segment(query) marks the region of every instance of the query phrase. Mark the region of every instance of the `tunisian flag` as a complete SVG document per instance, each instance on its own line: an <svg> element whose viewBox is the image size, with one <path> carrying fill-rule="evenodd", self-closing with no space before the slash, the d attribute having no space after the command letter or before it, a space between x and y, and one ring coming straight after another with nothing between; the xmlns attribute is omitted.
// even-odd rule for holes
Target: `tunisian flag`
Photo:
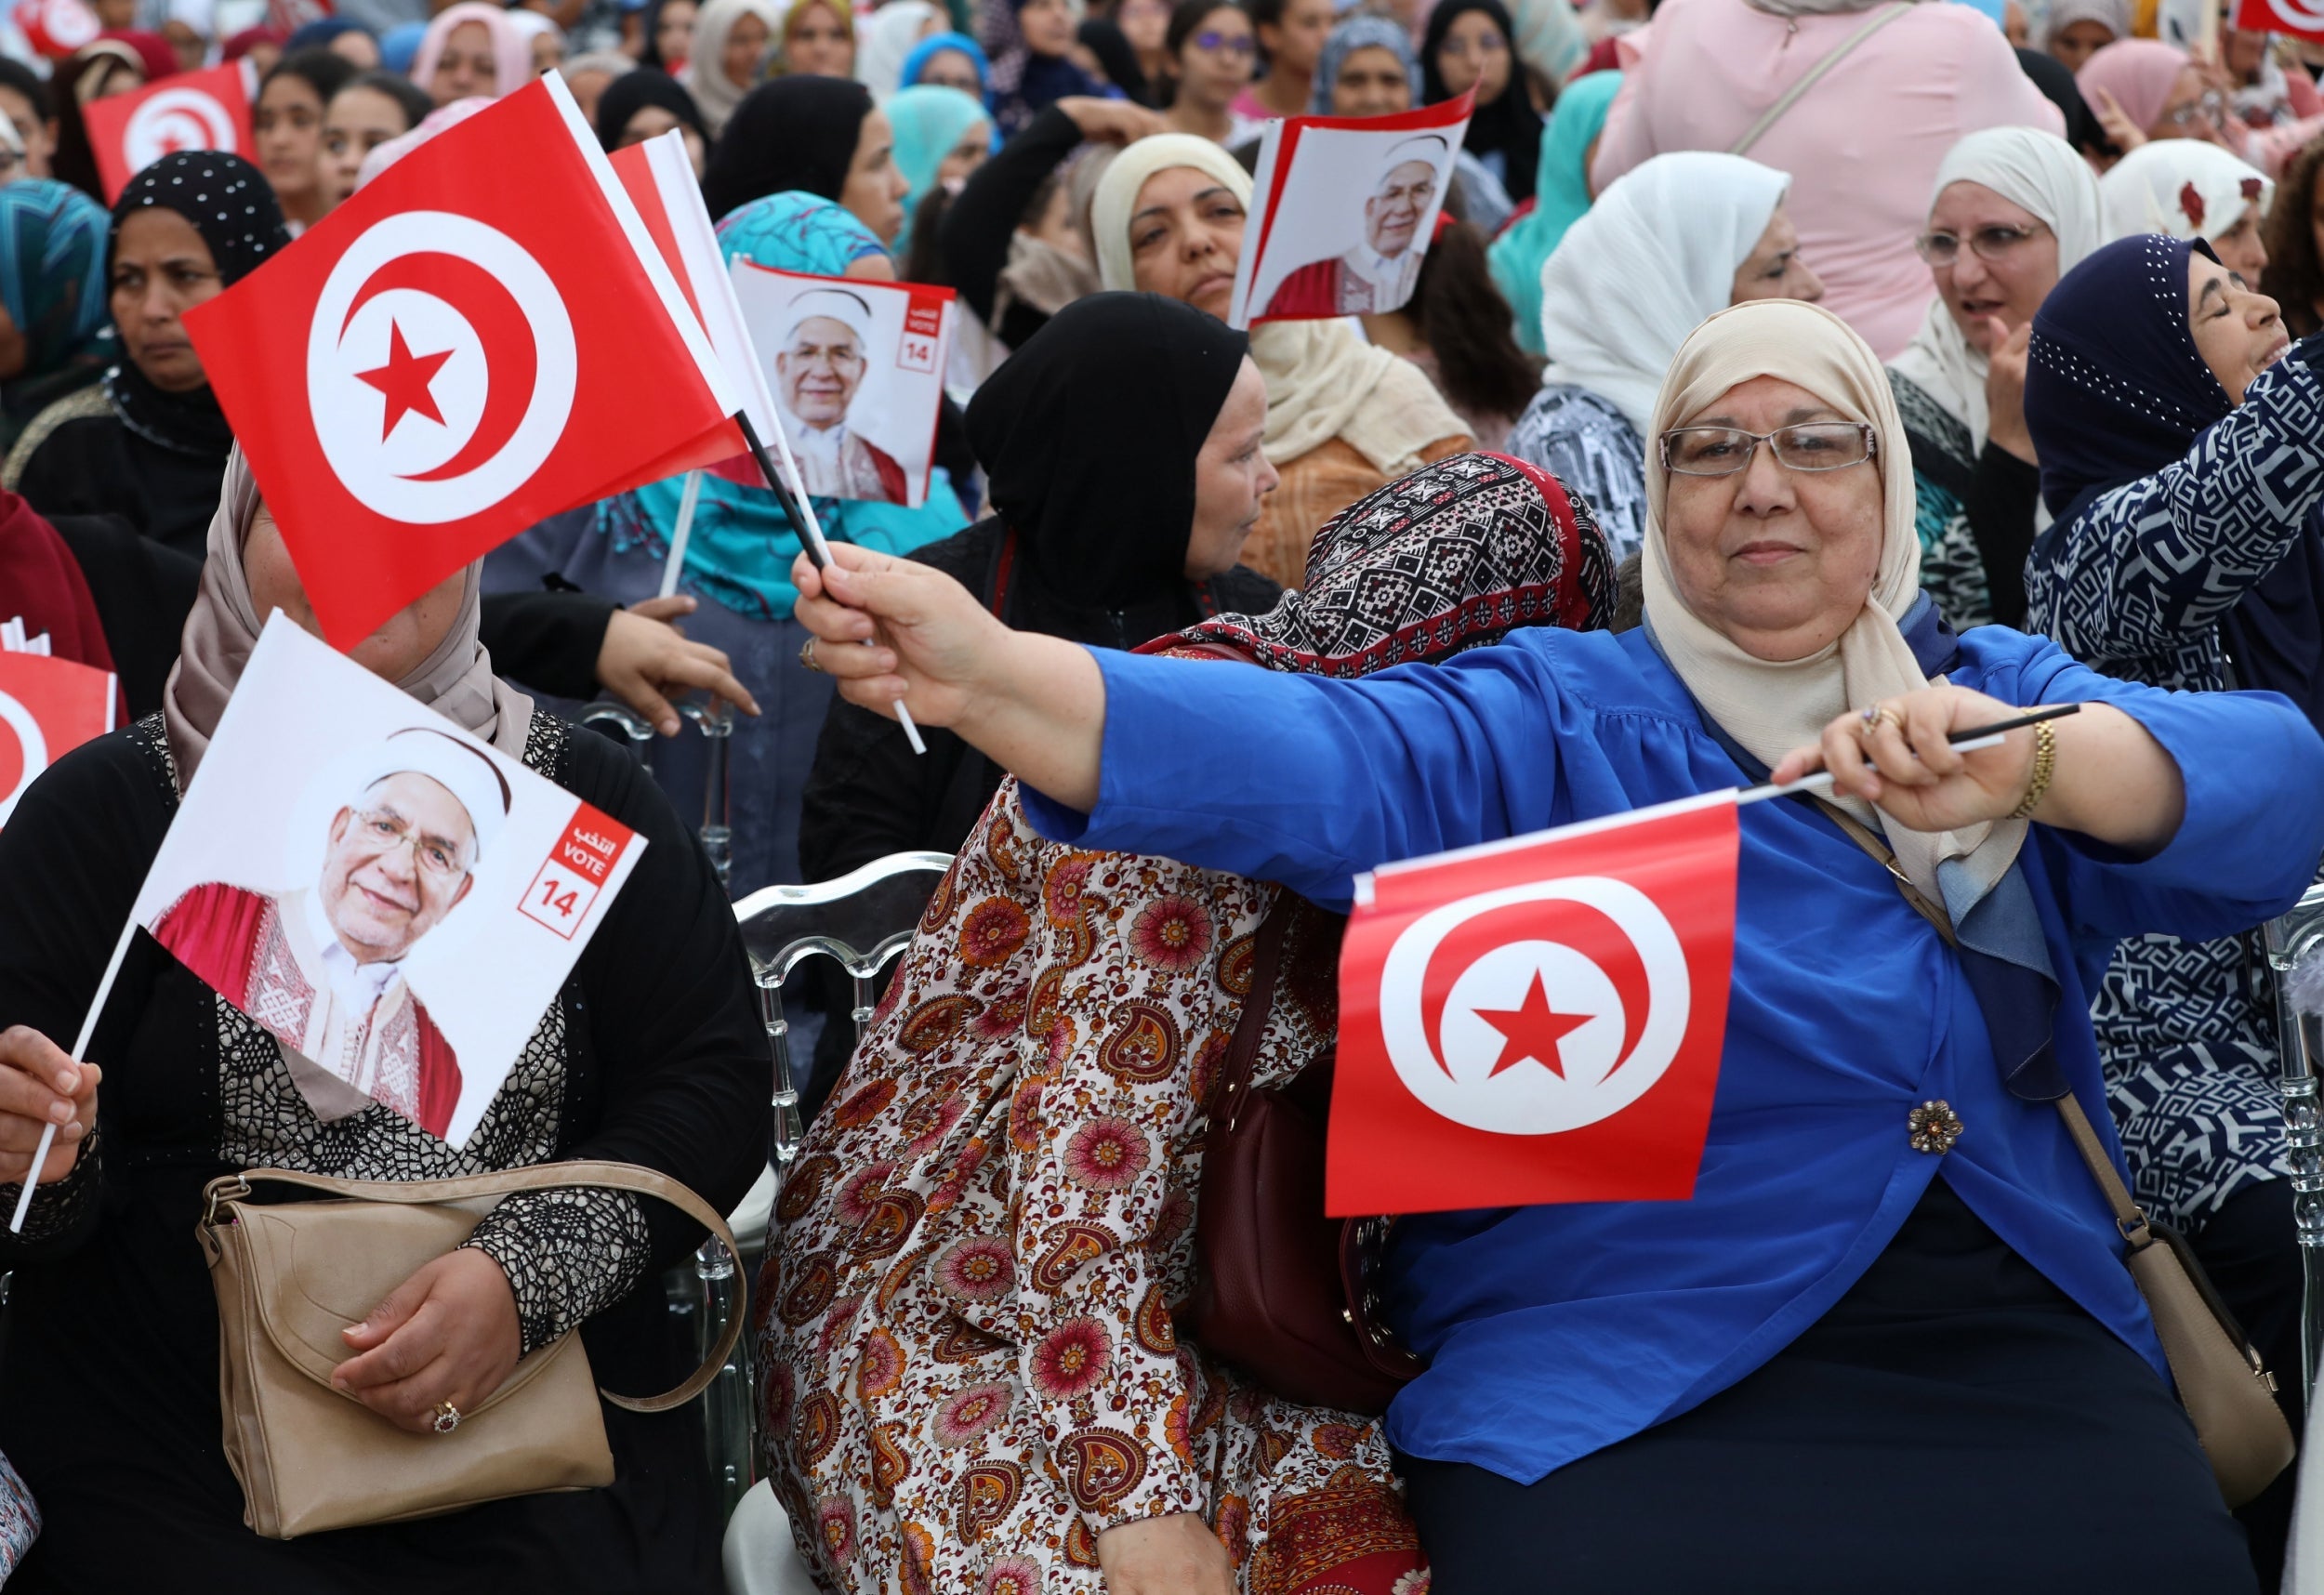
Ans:
<svg viewBox="0 0 2324 1595"><path fill-rule="evenodd" d="M196 72L177 74L141 89L92 101L84 112L86 130L109 203L116 200L131 178L162 156L184 151L218 151L256 160L249 63L245 59Z"/></svg>
<svg viewBox="0 0 2324 1595"><path fill-rule="evenodd" d="M284 535L327 640L345 651L446 576L540 520L644 479L710 463L731 452L738 397L637 211L561 79L553 74L499 100L399 161L267 264L185 317L206 372Z"/></svg>
<svg viewBox="0 0 2324 1595"><path fill-rule="evenodd" d="M23 793L49 765L73 748L114 729L115 679L111 672L64 659L23 652L0 652L0 824L5 824Z"/></svg>
<svg viewBox="0 0 2324 1595"><path fill-rule="evenodd" d="M2314 43L2324 43L2324 5L2313 0L2240 0L2232 25L2235 29L2286 34Z"/></svg>
<svg viewBox="0 0 2324 1595"><path fill-rule="evenodd" d="M1360 879L1340 965L1341 1033L1327 1142L1327 1213L1342 1216L1618 1200L1685 1199L1691 1195L1707 1135L1723 1037L1733 942L1738 834L1733 790L1393 866Z"/></svg>

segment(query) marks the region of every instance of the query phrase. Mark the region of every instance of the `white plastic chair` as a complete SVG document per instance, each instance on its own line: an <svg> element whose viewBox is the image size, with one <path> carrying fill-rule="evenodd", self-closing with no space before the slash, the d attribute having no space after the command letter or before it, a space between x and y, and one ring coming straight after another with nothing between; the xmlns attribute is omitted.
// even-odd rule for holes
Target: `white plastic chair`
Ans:
<svg viewBox="0 0 2324 1595"><path fill-rule="evenodd" d="M786 1511L763 1479L747 1492L728 1522L722 1544L722 1570L729 1595L821 1595L810 1571L798 1553Z"/></svg>

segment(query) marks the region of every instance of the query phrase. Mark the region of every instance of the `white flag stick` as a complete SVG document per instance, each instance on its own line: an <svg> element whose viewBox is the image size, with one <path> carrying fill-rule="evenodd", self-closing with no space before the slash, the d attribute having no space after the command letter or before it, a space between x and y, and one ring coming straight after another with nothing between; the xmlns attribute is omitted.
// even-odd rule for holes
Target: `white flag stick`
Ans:
<svg viewBox="0 0 2324 1595"><path fill-rule="evenodd" d="M71 1053L76 1063L84 1059L93 1040L93 1034L138 926L133 915L118 938ZM38 1173L53 1145L58 1126L52 1122L45 1126L8 1226L11 1233L20 1233L35 1192Z"/></svg>
<svg viewBox="0 0 2324 1595"><path fill-rule="evenodd" d="M680 575L700 493L703 472L697 469L687 473L658 595L665 599L674 594Z"/></svg>

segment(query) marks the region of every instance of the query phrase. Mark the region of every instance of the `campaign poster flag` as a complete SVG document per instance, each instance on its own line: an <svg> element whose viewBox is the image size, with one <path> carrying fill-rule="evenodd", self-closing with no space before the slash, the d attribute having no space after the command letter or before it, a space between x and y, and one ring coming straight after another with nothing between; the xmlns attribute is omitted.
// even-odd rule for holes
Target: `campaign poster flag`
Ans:
<svg viewBox="0 0 2324 1595"><path fill-rule="evenodd" d="M1733 790L1387 867L1360 879L1340 959L1340 1036L1327 1141L1326 1211L1332 1217L1690 1196L1701 1160L1720 1068L1732 956L1739 833Z"/></svg>
<svg viewBox="0 0 2324 1595"><path fill-rule="evenodd" d="M185 322L330 642L348 649L438 581L542 519L631 484L649 468L668 475L729 455L739 400L672 274L561 79L552 74L501 99L399 161L243 281L187 314Z"/></svg>
<svg viewBox="0 0 2324 1595"><path fill-rule="evenodd" d="M381 1104L456 1146L469 1139L646 846L644 838L442 717L301 630L277 612L262 633L132 909L134 920L191 971L284 1046L299 1092L326 1123Z"/></svg>
<svg viewBox="0 0 2324 1595"><path fill-rule="evenodd" d="M252 110L252 68L246 59L194 72L178 74L142 88L92 101L82 113L109 204L116 200L132 177L163 156L183 151L218 151L256 161Z"/></svg>
<svg viewBox="0 0 2324 1595"><path fill-rule="evenodd" d="M40 652L0 651L0 825L5 825L22 795L47 768L70 750L114 729L118 696L113 673Z"/></svg>
<svg viewBox="0 0 2324 1595"><path fill-rule="evenodd" d="M925 502L955 317L953 290L913 283L891 283L780 271L737 257L730 270L751 345L756 349L805 492L812 495L918 506Z"/></svg>
<svg viewBox="0 0 2324 1595"><path fill-rule="evenodd" d="M1364 118L1300 116L1268 125L1254 178L1253 220L1238 265L1227 322L1241 329L1273 320L1311 319L1395 310L1411 299L1472 109L1472 93L1396 116Z"/></svg>
<svg viewBox="0 0 2324 1595"><path fill-rule="evenodd" d="M2324 5L2308 0L2241 0L2234 15L2232 26L2238 30L2286 34L2307 42L2324 44Z"/></svg>

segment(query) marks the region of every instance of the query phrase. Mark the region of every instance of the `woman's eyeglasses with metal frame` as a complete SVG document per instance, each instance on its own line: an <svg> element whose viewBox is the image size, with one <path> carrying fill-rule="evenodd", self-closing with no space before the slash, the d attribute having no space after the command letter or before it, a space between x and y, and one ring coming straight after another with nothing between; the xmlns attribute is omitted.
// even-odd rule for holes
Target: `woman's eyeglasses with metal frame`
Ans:
<svg viewBox="0 0 2324 1595"><path fill-rule="evenodd" d="M1978 229L1964 238L1947 231L1931 231L1916 239L1916 250L1930 266L1943 270L1955 264L1964 244L1985 261L1993 264L2003 264L2022 246L2049 230L2038 223L2032 227L1994 226Z"/></svg>
<svg viewBox="0 0 2324 1595"><path fill-rule="evenodd" d="M1877 455L1877 433L1869 423L1816 422L1793 425L1763 435L1736 428L1705 427L1678 428L1664 432L1658 440L1660 462L1670 472L1693 477L1722 477L1738 473L1748 467L1761 443L1767 443L1778 464L1792 471L1816 472L1834 470L1866 463Z"/></svg>

